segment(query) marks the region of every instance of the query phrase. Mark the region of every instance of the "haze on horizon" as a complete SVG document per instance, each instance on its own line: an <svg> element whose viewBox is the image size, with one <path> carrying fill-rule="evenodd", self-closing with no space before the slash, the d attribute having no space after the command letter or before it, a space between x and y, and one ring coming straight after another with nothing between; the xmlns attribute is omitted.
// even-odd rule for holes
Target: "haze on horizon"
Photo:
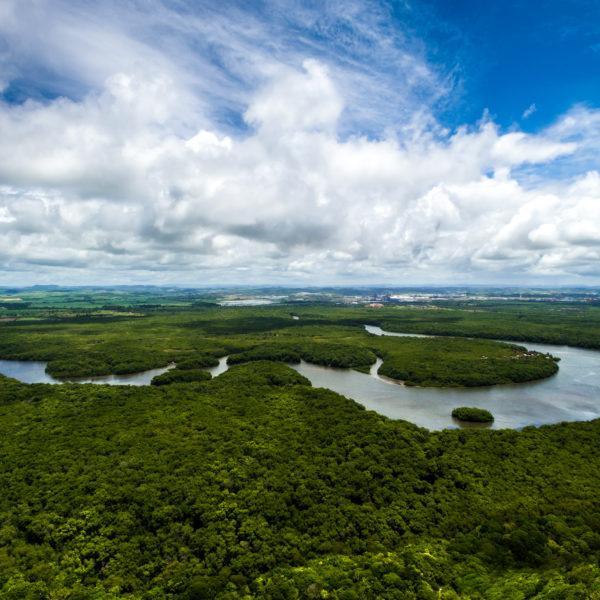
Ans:
<svg viewBox="0 0 600 600"><path fill-rule="evenodd" d="M589 0L546 1L529 5L514 0L492 7L473 0L392 2L357 0L341 3L284 0L254 3L228 1L2 0L0 12L0 284L278 284L484 284L593 285L600 284L600 29L600 4Z"/></svg>

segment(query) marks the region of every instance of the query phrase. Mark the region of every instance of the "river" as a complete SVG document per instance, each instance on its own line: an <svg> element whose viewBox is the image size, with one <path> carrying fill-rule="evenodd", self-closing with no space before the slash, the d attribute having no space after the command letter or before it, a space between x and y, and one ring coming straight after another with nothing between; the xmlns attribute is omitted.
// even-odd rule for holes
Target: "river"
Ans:
<svg viewBox="0 0 600 600"><path fill-rule="evenodd" d="M45 372L47 362L37 361L0 360L0 374L13 378L27 384L38 383L57 384L68 383L84 383L118 385L133 385L138 386L149 385L153 377L161 374L174 367L174 364L161 368L153 369L141 372L118 375L107 375L76 378L70 378L63 380L57 379Z"/></svg>
<svg viewBox="0 0 600 600"><path fill-rule="evenodd" d="M491 411L495 418L492 428L519 428L529 425L549 424L564 421L590 420L600 417L600 352L565 346L525 343L528 349L560 357L559 372L552 377L534 382L478 388L423 388L406 386L377 376L380 360L372 367L369 375L350 370L328 368L306 363L295 366L296 370L311 380L314 386L326 387L355 400L367 408L394 419L404 419L430 429L440 429L459 426L451 417L452 409L459 406L477 406ZM366 331L374 335L404 336L409 335L387 332L378 327L365 326Z"/></svg>
<svg viewBox="0 0 600 600"><path fill-rule="evenodd" d="M367 408L394 419L403 419L433 430L459 426L451 417L452 409L459 406L477 406L491 411L496 416L492 428L521 428L528 425L539 425L566 421L589 420L600 417L600 352L564 346L526 343L528 349L551 354L560 358L558 375L532 383L493 386L482 388L422 388L405 386L379 376L377 372L381 362L380 358L371 368L370 375L351 370L324 367L304 362L291 366L310 380L315 387L325 387L355 400ZM0 373L27 383L64 383L53 378L45 372L46 362L0 360ZM148 385L153 377L168 370L170 366L128 375L112 375L77 379L77 383L89 383L119 385ZM367 332L374 335L429 337L387 332L378 327L365 326ZM227 370L226 357L222 357L218 366L208 369L214 378Z"/></svg>

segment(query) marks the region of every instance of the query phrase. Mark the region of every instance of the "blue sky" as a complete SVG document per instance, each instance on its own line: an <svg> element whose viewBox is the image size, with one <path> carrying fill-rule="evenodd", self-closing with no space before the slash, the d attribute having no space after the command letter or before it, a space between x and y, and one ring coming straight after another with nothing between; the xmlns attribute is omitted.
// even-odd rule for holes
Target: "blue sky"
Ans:
<svg viewBox="0 0 600 600"><path fill-rule="evenodd" d="M350 0L346 2L216 2L196 0L4 0L0 12L0 282L15 283L350 283L599 283L600 274L600 180L597 155L600 148L600 4L583 0L524 2Z"/></svg>
<svg viewBox="0 0 600 600"><path fill-rule="evenodd" d="M589 0L481 2L470 0L442 1L425 3L430 7L422 17L417 16L416 35L422 31L432 59L450 68L455 62L458 77L462 80L462 98L446 118L453 124L474 120L486 108L500 124L509 128L515 121L530 132L547 125L575 104L582 103L597 106L600 101L600 79L596 76L600 71L600 4ZM522 115L533 104L537 109L525 120Z"/></svg>
<svg viewBox="0 0 600 600"><path fill-rule="evenodd" d="M368 3L366 7L382 11L376 25L383 30L371 32L400 48L409 49L424 60L448 87L434 107L441 122L450 127L476 121L487 110L502 127L510 127L517 123L526 131L532 131L548 125L575 104L598 106L600 100L600 4L591 0L481 2L474 0L431 0L418 2ZM257 36L253 42L268 52L281 53L283 60L299 54L340 63L356 61L358 66L388 78L388 85L393 88L395 80L403 81L402 68L377 58L377 43L363 37L352 21L340 15L318 15L324 3L318 2L294 3L318 16L306 20L289 18L284 6L265 2L224 2L219 12L225 17L229 11L239 22L256 20L265 25L264 37ZM68 73L63 73L60 64L39 56L14 57L19 67L1 95L7 103L20 103L29 98L47 100L63 95L79 99L91 86ZM201 54L243 91L252 86L252 77L240 73L223 59L222 49L189 35L180 40L187 52ZM208 2L166 2L166 7L184 18L188 15L201 19L215 8ZM226 101L213 107L227 126L244 128L241 111L231 110ZM154 23L151 29L157 35L177 36L181 34L167 21ZM71 6L78 6L83 16L93 3L69 2ZM421 91L425 100L436 93L426 88ZM368 124L364 123L352 132L368 131ZM11 42L4 41L4 52L11 53ZM110 18L108 4L104 13Z"/></svg>

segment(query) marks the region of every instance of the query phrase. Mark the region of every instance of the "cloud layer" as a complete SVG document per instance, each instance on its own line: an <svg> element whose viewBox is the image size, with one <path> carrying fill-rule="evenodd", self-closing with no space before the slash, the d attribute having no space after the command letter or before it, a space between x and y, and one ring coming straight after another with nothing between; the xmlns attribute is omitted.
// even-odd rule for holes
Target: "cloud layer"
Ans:
<svg viewBox="0 0 600 600"><path fill-rule="evenodd" d="M388 52L404 63L407 98L399 97L404 116L391 115L389 126L372 135L372 123L382 124L381 104L362 97L366 92L359 85L363 68L351 69L343 60L304 58L279 50L287 59L268 60L229 96L240 109L242 126L231 130L219 120L215 93L205 93L196 55L185 60L194 64L191 74L184 63L174 64L161 48L151 47L122 31L113 38L132 60L113 61L88 54L80 61L99 62L82 94L0 105L0 257L4 282L61 281L70 283L131 282L199 284L277 282L287 283L386 282L405 285L414 282L568 281L597 282L600 278L600 176L593 166L600 139L600 112L577 106L541 133L503 132L488 118L453 132L444 131L432 117L431 104L415 102L416 94L435 74L397 42ZM11 81L20 67L17 59L8 57L0 80ZM18 31L21 22L16 3L4 24L9 33ZM81 80L76 59L62 60L71 80ZM215 29L221 16L215 15L211 31L224 45L232 32ZM228 70L215 90L227 96L232 70ZM348 125L360 117L369 125L353 134ZM65 27L79 17L68 11L60 14ZM220 71L212 70L206 80L215 83ZM222 57L240 51L238 41ZM257 32L246 31L246 46ZM387 89L381 72L375 82ZM187 27L200 27L191 16Z"/></svg>

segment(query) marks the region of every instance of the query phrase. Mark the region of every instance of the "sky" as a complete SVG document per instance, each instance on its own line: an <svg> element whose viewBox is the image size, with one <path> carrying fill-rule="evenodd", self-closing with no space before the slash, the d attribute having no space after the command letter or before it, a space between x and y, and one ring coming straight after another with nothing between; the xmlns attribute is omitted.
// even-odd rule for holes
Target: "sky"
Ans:
<svg viewBox="0 0 600 600"><path fill-rule="evenodd" d="M0 0L0 284L112 284L251 285L422 284L599 285L600 279L600 5L596 0L504 0L305 1L103 0Z"/></svg>

